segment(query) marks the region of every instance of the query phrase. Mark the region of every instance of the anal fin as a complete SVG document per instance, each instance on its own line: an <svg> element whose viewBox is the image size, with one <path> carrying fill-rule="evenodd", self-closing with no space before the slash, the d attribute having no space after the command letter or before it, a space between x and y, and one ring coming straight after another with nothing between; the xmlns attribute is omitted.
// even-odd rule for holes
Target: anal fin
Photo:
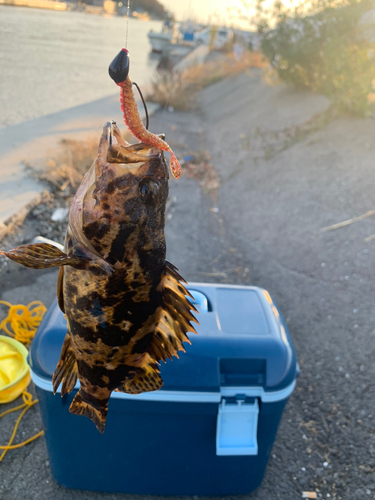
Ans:
<svg viewBox="0 0 375 500"><path fill-rule="evenodd" d="M69 331L65 337L62 347L59 361L54 372L52 380L53 392L55 395L61 382L62 383L61 394L62 397L73 390L77 381L78 372L76 359L71 344L71 339Z"/></svg>

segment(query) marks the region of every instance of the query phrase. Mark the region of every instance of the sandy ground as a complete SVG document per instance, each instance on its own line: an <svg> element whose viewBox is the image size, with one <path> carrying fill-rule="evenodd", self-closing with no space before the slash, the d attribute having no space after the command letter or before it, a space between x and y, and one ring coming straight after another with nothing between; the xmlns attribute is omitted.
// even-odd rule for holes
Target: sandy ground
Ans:
<svg viewBox="0 0 375 500"><path fill-rule="evenodd" d="M254 72L214 84L201 94L200 111L183 113L157 112L152 119L152 130L159 132L164 131L179 157L204 149L210 151L213 163L222 185L211 198L195 181L184 176L178 181L171 180L171 196L176 196L166 228L169 260L179 267L188 280L261 285L271 292L284 313L296 346L302 371L297 387L286 409L263 484L258 491L247 497L259 500L300 499L304 490L319 492L317 497L356 500L375 497L374 364L375 317L373 307L375 269L373 256L375 240L364 242L365 238L375 233L375 219L370 218L334 231L322 232L323 227L360 215L374 208L373 201L374 172L373 168L375 123L371 120L359 120L343 117L279 153L269 144L283 140L285 127L302 123L327 106L326 99L308 94L298 94L282 86L266 87ZM99 500L131 499L130 495L119 495L67 490L57 485L51 477L44 438L8 454L0 466L0 500L48 499ZM40 297L47 305L53 300L56 272L30 271L5 262L0 266L1 298L15 302L25 302ZM36 407L30 411L21 427L21 438L41 428L40 416ZM35 233L38 224L29 217L22 232L7 243L28 241ZM9 434L13 419L10 415L1 424L3 442Z"/></svg>

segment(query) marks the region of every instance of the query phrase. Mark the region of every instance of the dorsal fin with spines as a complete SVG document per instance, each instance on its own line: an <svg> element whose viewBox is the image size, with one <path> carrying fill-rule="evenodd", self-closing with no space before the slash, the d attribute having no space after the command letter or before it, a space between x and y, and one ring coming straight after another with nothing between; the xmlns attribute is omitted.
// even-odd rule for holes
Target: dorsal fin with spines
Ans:
<svg viewBox="0 0 375 500"><path fill-rule="evenodd" d="M191 322L199 323L191 311L198 312L194 305L190 302L187 296L193 297L182 283L187 283L179 273L177 268L166 260L158 290L162 292L162 306L157 310L158 314L154 338L152 342L150 354L156 359L164 361L168 358L172 359L172 355L178 357L178 351L185 351L183 342L191 343L186 333L190 332L197 333Z"/></svg>

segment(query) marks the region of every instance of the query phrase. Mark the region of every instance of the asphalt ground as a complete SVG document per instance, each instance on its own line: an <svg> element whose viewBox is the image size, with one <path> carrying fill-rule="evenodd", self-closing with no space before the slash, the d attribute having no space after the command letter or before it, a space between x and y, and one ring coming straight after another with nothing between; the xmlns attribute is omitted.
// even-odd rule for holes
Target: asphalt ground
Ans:
<svg viewBox="0 0 375 500"><path fill-rule="evenodd" d="M193 153L201 159L209 150L213 167L222 184L216 191L202 175L199 182L186 176L170 182L171 205L166 226L167 256L189 281L199 281L259 285L270 291L283 312L292 335L301 365L301 376L285 411L263 484L256 492L245 497L259 500L300 499L303 491L316 491L319 498L358 500L375 497L374 378L374 354L375 320L373 308L375 266L373 260L375 240L363 241L375 232L375 220L371 217L333 231L322 232L322 228L360 215L374 208L373 199L375 145L375 121L343 117L277 153L270 154L270 144L283 138L285 128L302 123L327 106L325 99L307 94L298 94L283 87L264 87L257 72L217 83L201 93L201 110L182 113L157 112L152 119L152 131L166 133L168 140L180 158ZM44 437L25 447L9 452L0 466L0 500L46 499L130 499L134 496L68 490L56 484L51 476ZM27 270L3 261L0 268L1 298L13 302L25 303L38 298L49 304L54 296L56 273ZM37 406L28 412L20 429L21 439L42 428ZM27 218L23 231L8 239L7 244L28 241L38 230L38 223ZM10 433L14 417L6 416L1 423L2 442Z"/></svg>

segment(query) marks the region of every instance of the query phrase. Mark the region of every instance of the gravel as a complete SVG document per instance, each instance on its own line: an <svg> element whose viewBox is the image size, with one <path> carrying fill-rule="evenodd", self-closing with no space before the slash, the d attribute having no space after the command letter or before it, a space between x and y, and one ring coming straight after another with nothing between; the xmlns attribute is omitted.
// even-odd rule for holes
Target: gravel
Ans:
<svg viewBox="0 0 375 500"><path fill-rule="evenodd" d="M321 232L323 227L360 215L373 208L375 122L342 117L271 158L267 155L263 144L244 142L243 135L252 139L258 126L275 137L275 130L306 121L315 111L324 109L324 99L310 94L296 93L283 87L264 87L257 72L216 83L201 93L201 111L185 113L159 112L152 117L152 131L166 133L169 142L181 159L193 151L208 150L221 183L217 190L217 201L200 189L196 181L185 177L170 182L171 199L166 229L168 257L189 281L201 281L260 285L270 291L283 312L295 343L301 367L301 376L284 414L262 486L249 497L257 500L300 499L303 491L316 491L319 498L350 500L375 498L375 449L374 426L375 413L374 358L375 320L373 300L375 290L374 241L364 242L365 238L375 233L375 223L372 217L335 231ZM69 491L55 484L50 474L44 440L8 454L0 469L0 499L129 499L133 496ZM40 287L53 298L55 274L22 270L11 263L1 262L0 271L3 287L1 295L10 299L31 297ZM37 234L62 241L64 222L51 222L51 215L60 203L55 199L50 205L33 209L21 232L6 243L29 241ZM37 409L30 411L29 428L40 429L40 419ZM6 436L11 424L1 423Z"/></svg>

